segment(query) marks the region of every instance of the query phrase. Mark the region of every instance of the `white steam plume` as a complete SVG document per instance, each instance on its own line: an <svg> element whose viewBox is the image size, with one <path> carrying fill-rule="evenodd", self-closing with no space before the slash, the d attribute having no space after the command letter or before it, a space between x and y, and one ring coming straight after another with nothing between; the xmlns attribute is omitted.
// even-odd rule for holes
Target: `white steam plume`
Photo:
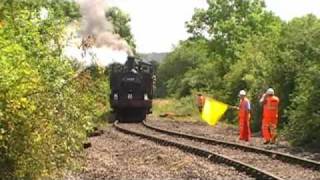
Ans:
<svg viewBox="0 0 320 180"><path fill-rule="evenodd" d="M93 62L101 66L106 66L114 62L122 63L123 64L126 60L128 55L133 55L130 47L125 40L124 40L117 34L113 34L113 28L112 23L108 21L105 15L107 8L106 4L104 0L76 0L76 2L80 4L80 9L82 17L81 22L74 22L69 25L67 29L67 45L64 50L64 54L69 57L75 59L79 62L86 66L91 65ZM79 48L82 43L82 39L85 39L89 36L93 36L95 40L91 43L93 44L85 50Z"/></svg>
<svg viewBox="0 0 320 180"><path fill-rule="evenodd" d="M81 15L82 13L82 33L84 37L92 35L96 38L95 44L97 47L101 47L105 46L117 50L121 50L126 51L130 55L132 55L132 51L126 41L122 39L119 35L113 33L113 27L111 22L107 21L105 14L107 7L104 0L79 0Z"/></svg>

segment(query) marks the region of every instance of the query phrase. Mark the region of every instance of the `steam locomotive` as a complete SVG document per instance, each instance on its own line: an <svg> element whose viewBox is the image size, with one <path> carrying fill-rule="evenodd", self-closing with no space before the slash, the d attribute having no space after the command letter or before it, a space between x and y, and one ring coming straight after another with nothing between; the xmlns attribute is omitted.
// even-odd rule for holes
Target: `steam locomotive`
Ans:
<svg viewBox="0 0 320 180"><path fill-rule="evenodd" d="M110 98L110 104L116 119L120 122L140 122L145 119L147 114L151 113L152 105L154 76L153 67L151 64L145 61L129 56L125 64L115 64L111 65L110 82L111 91Z"/></svg>

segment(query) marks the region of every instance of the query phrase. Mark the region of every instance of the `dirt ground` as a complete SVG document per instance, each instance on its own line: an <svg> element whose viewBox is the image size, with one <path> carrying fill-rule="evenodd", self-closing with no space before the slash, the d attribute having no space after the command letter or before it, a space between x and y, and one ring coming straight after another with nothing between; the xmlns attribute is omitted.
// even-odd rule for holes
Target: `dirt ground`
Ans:
<svg viewBox="0 0 320 180"><path fill-rule="evenodd" d="M85 168L81 172L66 176L64 180L87 180L118 179L189 179L193 179L197 180L204 179L253 179L246 175L237 171L231 167L220 164L215 164L204 159L181 151L175 148L161 146L147 140L121 133L111 127L107 127L104 134L101 136L90 138L90 142L92 143L92 147L86 150Z"/></svg>
<svg viewBox="0 0 320 180"><path fill-rule="evenodd" d="M218 123L214 128L201 121L195 121L189 122L191 121L174 120L166 118L162 118L150 116L147 122L158 127L162 127L168 129L192 134L202 136L209 138L213 138L226 141L235 142L242 144L249 145L266 149L271 150L287 153L301 157L317 161L320 161L320 150L313 149L295 148L291 147L288 142L280 138L277 143L273 145L269 144L267 145L263 144L263 140L260 133L253 134L253 136L249 142L241 141L237 138L239 133L237 127L233 125L222 123Z"/></svg>

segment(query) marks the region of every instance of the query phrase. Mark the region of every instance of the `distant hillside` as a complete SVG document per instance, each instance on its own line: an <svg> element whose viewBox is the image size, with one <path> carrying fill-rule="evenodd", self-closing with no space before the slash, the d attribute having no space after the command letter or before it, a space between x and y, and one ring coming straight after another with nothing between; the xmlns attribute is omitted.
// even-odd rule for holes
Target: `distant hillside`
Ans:
<svg viewBox="0 0 320 180"><path fill-rule="evenodd" d="M153 60L159 63L161 63L168 54L169 53L145 53L147 54L142 53L138 55L140 56L144 59L148 61L152 61Z"/></svg>

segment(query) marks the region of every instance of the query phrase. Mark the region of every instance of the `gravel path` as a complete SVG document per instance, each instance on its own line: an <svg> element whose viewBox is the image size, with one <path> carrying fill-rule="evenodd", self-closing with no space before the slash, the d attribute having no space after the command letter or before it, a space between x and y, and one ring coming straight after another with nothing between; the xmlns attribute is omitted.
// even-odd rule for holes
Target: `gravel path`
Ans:
<svg viewBox="0 0 320 180"><path fill-rule="evenodd" d="M256 136L251 138L250 142L240 141L238 138L238 130L235 126L222 123L218 124L214 127L209 126L201 121L196 122L176 121L164 119L163 118L159 120L159 118L149 117L148 123L157 127L164 128L171 130L177 131L200 136L222 140L230 142L235 142L241 144L267 149L290 154L304 158L313 160L320 161L320 150L316 151L317 150L307 151L301 148L293 148L285 141L280 139L276 145L265 145L261 142L263 141L259 134L256 134Z"/></svg>
<svg viewBox="0 0 320 180"><path fill-rule="evenodd" d="M163 134L146 128L140 124L124 124L123 126L139 132L156 135L166 139L168 139L202 148L207 149L219 154L225 155L231 158L247 163L264 170L282 178L286 179L297 180L305 179L316 180L320 180L320 171L316 171L304 168L298 165L293 165L277 160L269 158L271 157L250 152L245 152L237 149L233 149L228 147L224 147L220 145L211 145L203 143L182 138L175 137Z"/></svg>
<svg viewBox="0 0 320 180"><path fill-rule="evenodd" d="M105 128L105 133L101 136L90 138L92 145L92 147L86 150L86 166L83 172L74 175L70 175L64 179L67 180L87 180L118 179L170 179L242 179L253 179L244 174L239 172L231 167L220 164L215 164L206 160L206 159L183 152L175 148L161 146L147 140L132 136L126 135L117 131L111 127Z"/></svg>

